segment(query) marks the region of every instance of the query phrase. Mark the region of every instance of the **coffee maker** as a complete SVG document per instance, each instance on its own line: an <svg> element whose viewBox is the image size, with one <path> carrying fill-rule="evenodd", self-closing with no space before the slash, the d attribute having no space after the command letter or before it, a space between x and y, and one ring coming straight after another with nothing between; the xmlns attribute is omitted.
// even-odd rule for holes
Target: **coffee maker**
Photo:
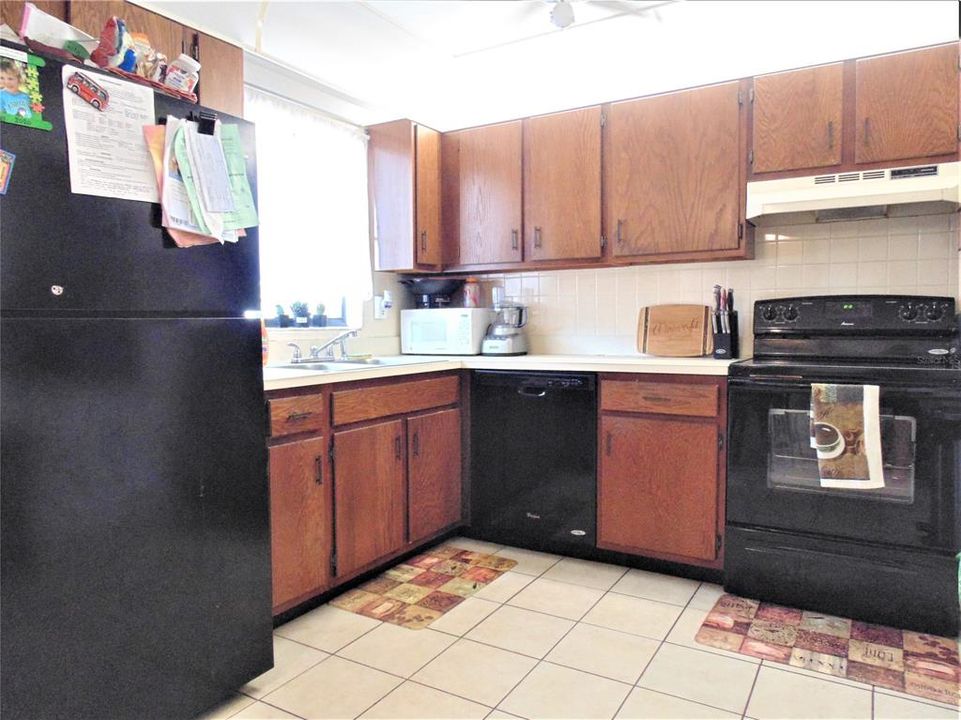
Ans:
<svg viewBox="0 0 961 720"><path fill-rule="evenodd" d="M494 304L495 318L489 327L481 345L481 355L523 355L528 353L528 347L527 339L522 329L527 324L528 316L528 309L522 305L505 302L500 298L500 293L496 293Z"/></svg>

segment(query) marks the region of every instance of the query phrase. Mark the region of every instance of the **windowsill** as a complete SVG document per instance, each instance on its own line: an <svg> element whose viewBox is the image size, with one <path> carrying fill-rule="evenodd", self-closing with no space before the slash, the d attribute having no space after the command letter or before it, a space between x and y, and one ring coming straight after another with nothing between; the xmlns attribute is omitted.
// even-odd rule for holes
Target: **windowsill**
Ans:
<svg viewBox="0 0 961 720"><path fill-rule="evenodd" d="M266 327L268 334L276 338L281 339L288 337L296 337L311 334L317 335L327 333L338 334L352 330L361 331L362 327L352 327L344 325L337 326L330 325L322 327L290 327L284 328L270 327Z"/></svg>

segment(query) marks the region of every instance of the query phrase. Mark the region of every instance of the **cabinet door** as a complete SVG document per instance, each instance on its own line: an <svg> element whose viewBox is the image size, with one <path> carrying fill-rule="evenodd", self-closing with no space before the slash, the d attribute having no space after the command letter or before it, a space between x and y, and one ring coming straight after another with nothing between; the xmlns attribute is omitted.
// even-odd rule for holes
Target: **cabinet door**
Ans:
<svg viewBox="0 0 961 720"><path fill-rule="evenodd" d="M957 43L933 48L859 60L856 64L856 137L855 158L858 163L919 158L954 153L958 147L958 116L959 88Z"/></svg>
<svg viewBox="0 0 961 720"><path fill-rule="evenodd" d="M414 155L415 149L413 124L408 120L398 120L368 127L368 177L372 232L375 240L375 269L381 271L414 270Z"/></svg>
<svg viewBox="0 0 961 720"><path fill-rule="evenodd" d="M104 25L111 16L117 16L124 20L129 31L145 33L148 37L152 47L164 54L172 61L187 50L188 34L181 25L160 15L120 0L85 0L81 2L70 2L69 7L70 24L98 39Z"/></svg>
<svg viewBox="0 0 961 720"><path fill-rule="evenodd" d="M452 409L408 419L409 533L411 542L420 540L461 520L461 429L459 409Z"/></svg>
<svg viewBox="0 0 961 720"><path fill-rule="evenodd" d="M518 262L522 259L521 239L522 205L522 121L508 123L476 128L455 133L459 149L458 175L459 203L455 211L458 215L459 265Z"/></svg>
<svg viewBox="0 0 961 720"><path fill-rule="evenodd" d="M273 606L276 608L286 603L319 591L329 584L333 534L331 506L331 487L325 472L327 446L325 438L319 437L270 447L269 454L272 576L273 584Z"/></svg>
<svg viewBox="0 0 961 720"><path fill-rule="evenodd" d="M441 265L443 261L441 239L441 205L440 196L441 180L440 133L418 124L415 128L415 194L416 216L416 258L418 264L431 265Z"/></svg>
<svg viewBox="0 0 961 720"><path fill-rule="evenodd" d="M4 0L0 5L0 22L8 25L14 32L19 33L22 17L22 12L25 4L24 0ZM67 0L32 0L33 4L40 10L61 20L67 20Z"/></svg>
<svg viewBox="0 0 961 720"><path fill-rule="evenodd" d="M841 162L843 63L829 65L757 77L754 81L753 172L758 173L837 165Z"/></svg>
<svg viewBox="0 0 961 720"><path fill-rule="evenodd" d="M200 103L205 106L240 117L243 115L244 88L243 83L243 52L241 48L213 37L201 32L195 32L197 60L201 63L200 82L197 88Z"/></svg>
<svg viewBox="0 0 961 720"><path fill-rule="evenodd" d="M599 106L524 120L524 211L525 259L530 260L548 260L598 258L601 254L600 234L601 112Z"/></svg>
<svg viewBox="0 0 961 720"><path fill-rule="evenodd" d="M716 556L718 477L718 449L716 425L712 422L688 420L672 420L604 415L601 419L601 435L600 470L598 488L598 546L609 549L657 553L712 561Z"/></svg>
<svg viewBox="0 0 961 720"><path fill-rule="evenodd" d="M741 113L738 97L738 82L612 104L608 121L610 154L607 166L608 209L607 225L614 256L663 255L738 249L740 242L739 128Z"/></svg>
<svg viewBox="0 0 961 720"><path fill-rule="evenodd" d="M404 421L398 420L334 433L335 513L336 552L338 576L347 575L401 548L405 540L406 495L405 490L405 464L406 446Z"/></svg>

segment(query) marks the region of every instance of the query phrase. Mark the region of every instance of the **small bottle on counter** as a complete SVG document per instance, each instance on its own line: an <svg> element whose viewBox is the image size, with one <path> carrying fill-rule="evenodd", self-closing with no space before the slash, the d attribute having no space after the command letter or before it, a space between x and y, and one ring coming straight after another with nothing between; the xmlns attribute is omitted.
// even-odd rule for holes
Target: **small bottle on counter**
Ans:
<svg viewBox="0 0 961 720"><path fill-rule="evenodd" d="M476 308L480 306L480 285L476 278L468 276L463 287L464 307L469 308Z"/></svg>
<svg viewBox="0 0 961 720"><path fill-rule="evenodd" d="M199 80L199 71L201 67L200 63L185 54L181 54L177 59L173 61L168 65L164 82L165 85L179 91L186 93L191 93Z"/></svg>

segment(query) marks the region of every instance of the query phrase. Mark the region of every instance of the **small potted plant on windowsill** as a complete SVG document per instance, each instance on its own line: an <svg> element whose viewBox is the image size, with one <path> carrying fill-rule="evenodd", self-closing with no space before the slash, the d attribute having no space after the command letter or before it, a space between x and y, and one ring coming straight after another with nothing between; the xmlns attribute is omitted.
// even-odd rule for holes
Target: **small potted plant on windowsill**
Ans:
<svg viewBox="0 0 961 720"><path fill-rule="evenodd" d="M272 318L265 318L265 326L269 327L284 328L289 327L290 323L290 318L286 313L282 305L275 305L275 316Z"/></svg>
<svg viewBox="0 0 961 720"><path fill-rule="evenodd" d="M310 316L309 307L306 302L297 301L290 304L294 319L295 327L307 327L310 323Z"/></svg>
<svg viewBox="0 0 961 720"><path fill-rule="evenodd" d="M314 327L326 327L327 323L327 317L325 313L325 305L321 303L317 305L315 314L310 317L310 325Z"/></svg>

